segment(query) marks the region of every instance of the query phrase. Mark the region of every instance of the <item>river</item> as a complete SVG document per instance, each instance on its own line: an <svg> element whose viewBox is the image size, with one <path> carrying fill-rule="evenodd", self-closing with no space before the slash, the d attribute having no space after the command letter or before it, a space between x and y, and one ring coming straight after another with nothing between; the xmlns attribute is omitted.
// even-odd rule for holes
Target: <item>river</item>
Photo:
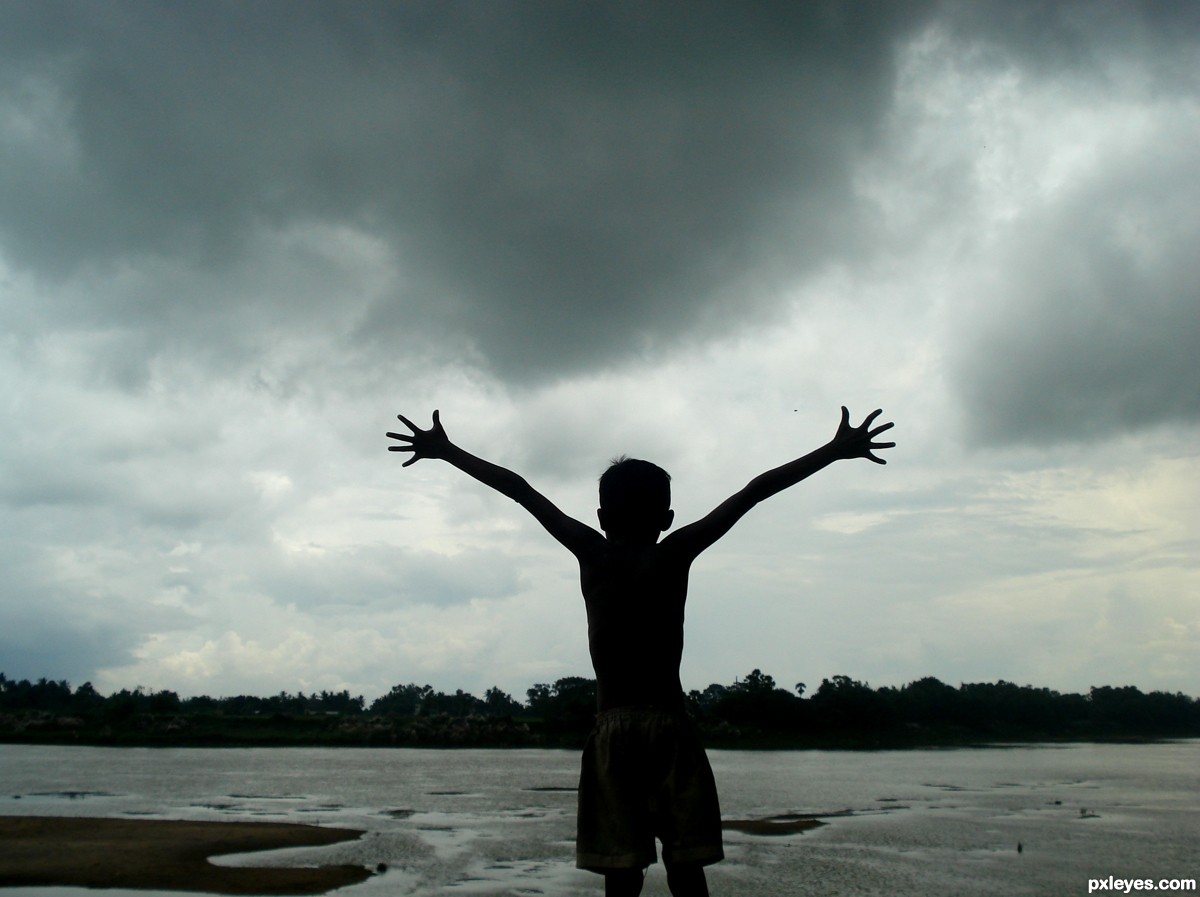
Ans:
<svg viewBox="0 0 1200 897"><path fill-rule="evenodd" d="M786 814L817 814L826 825L786 837L726 832L726 861L708 870L714 897L1005 895L1059 896L1089 893L1089 879L1195 879L1200 877L1200 740L1158 744L1081 744L869 752L818 751L710 752L726 819L765 818ZM348 897L545 894L572 897L603 894L602 878L572 867L577 753L551 750L279 749L139 749L0 745L0 815L128 816L194 819L261 819L360 828L369 834L352 843L220 860L253 864L358 863L388 871L341 893ZM4 897L84 897L84 890L7 889ZM668 894L660 864L649 870L645 896Z"/></svg>

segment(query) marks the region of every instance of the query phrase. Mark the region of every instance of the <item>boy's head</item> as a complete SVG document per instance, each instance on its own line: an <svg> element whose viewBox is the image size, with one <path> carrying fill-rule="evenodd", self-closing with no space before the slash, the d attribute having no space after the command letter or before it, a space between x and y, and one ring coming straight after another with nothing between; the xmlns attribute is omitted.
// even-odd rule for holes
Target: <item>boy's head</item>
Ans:
<svg viewBox="0 0 1200 897"><path fill-rule="evenodd" d="M670 476L666 471L651 462L622 456L614 461L599 479L600 507L597 512L601 527L609 538L655 542L661 532L669 528L673 519L671 505Z"/></svg>

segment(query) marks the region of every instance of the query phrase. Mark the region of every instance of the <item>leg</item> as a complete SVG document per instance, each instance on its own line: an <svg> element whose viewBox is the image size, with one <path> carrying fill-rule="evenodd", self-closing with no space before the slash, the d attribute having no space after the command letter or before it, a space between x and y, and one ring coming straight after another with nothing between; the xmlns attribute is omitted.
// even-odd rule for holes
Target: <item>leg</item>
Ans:
<svg viewBox="0 0 1200 897"><path fill-rule="evenodd" d="M637 897L642 891L644 870L632 869L605 873L605 897Z"/></svg>
<svg viewBox="0 0 1200 897"><path fill-rule="evenodd" d="M673 897L709 897L705 874L702 866L695 863L683 863L675 864L667 863L666 867L668 886Z"/></svg>

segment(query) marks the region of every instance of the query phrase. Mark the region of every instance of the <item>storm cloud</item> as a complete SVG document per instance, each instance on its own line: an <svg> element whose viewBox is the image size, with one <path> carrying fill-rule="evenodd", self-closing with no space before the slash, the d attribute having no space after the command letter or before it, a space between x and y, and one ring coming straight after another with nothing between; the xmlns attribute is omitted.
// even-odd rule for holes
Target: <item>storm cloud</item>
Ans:
<svg viewBox="0 0 1200 897"><path fill-rule="evenodd" d="M838 4L650 6L633 4L396 5L131 3L109 6L39 4L7 9L5 92L11 129L4 160L4 239L8 264L54 277L166 264L213 273L236 265L264 236L303 227L356 229L385 244L392 277L359 313L357 337L366 341L403 335L456 335L506 379L522 380L580 370L768 312L789 280L862 251L871 225L852 188L854 161L871 149L890 97L895 46L919 19L919 6L860 8ZM107 296L85 314L185 328L206 309L237 300L227 289L204 296ZM266 297L286 314L290 297Z"/></svg>
<svg viewBox="0 0 1200 897"><path fill-rule="evenodd" d="M0 589L0 672L188 688L264 689L336 686L381 693L407 666L449 688L580 672L571 579L530 522L440 467L388 465L380 437L401 410L415 419L440 405L451 435L543 485L582 519L592 520L595 474L616 453L653 455L677 474L681 523L760 472L826 439L840 403L897 417L897 460L879 477L833 473L809 485L804 514L764 509L758 535L734 533L697 606L719 608L721 591L760 596L759 615L694 614L700 686L759 666L821 663L882 677L1018 675L1011 663L1074 687L1115 655L1129 671L1155 655L1154 683L1173 683L1194 657L1196 567L1177 551L1194 532L1193 441L1200 418L1200 262L1200 12L1189 2L639 3L127 3L10 3L0 7L0 387L8 434L0 447L0 522L13 575ZM1084 658L1056 665L1038 651L1087 626L1087 593L1147 602L1139 644L1115 647L1116 629L1090 628ZM719 632L794 630L800 613L779 597L798 588L834 605L811 621L821 649L801 661L784 639L728 645ZM872 630L897 635L886 652L853 650ZM1063 606L1017 625L1000 595L1019 607ZM864 568L871 588L846 590L846 571ZM769 669L781 681L841 671Z"/></svg>

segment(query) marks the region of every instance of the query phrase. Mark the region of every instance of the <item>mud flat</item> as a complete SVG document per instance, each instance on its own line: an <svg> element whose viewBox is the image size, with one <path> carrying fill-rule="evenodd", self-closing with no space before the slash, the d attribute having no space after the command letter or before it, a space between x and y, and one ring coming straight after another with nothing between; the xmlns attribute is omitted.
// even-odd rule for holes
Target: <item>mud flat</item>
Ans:
<svg viewBox="0 0 1200 897"><path fill-rule="evenodd" d="M727 831L735 831L747 834L765 836L776 836L796 834L816 828L826 824L816 817L788 814L761 819L727 819L722 821L722 828Z"/></svg>
<svg viewBox="0 0 1200 897"><path fill-rule="evenodd" d="M4 816L0 818L0 886L52 886L195 891L222 894L301 895L318 894L366 880L372 873L363 866L341 865L294 868L225 867L209 863L210 856L329 844L358 839L363 831L284 823L178 821L174 820L32 816L20 817Z"/></svg>

